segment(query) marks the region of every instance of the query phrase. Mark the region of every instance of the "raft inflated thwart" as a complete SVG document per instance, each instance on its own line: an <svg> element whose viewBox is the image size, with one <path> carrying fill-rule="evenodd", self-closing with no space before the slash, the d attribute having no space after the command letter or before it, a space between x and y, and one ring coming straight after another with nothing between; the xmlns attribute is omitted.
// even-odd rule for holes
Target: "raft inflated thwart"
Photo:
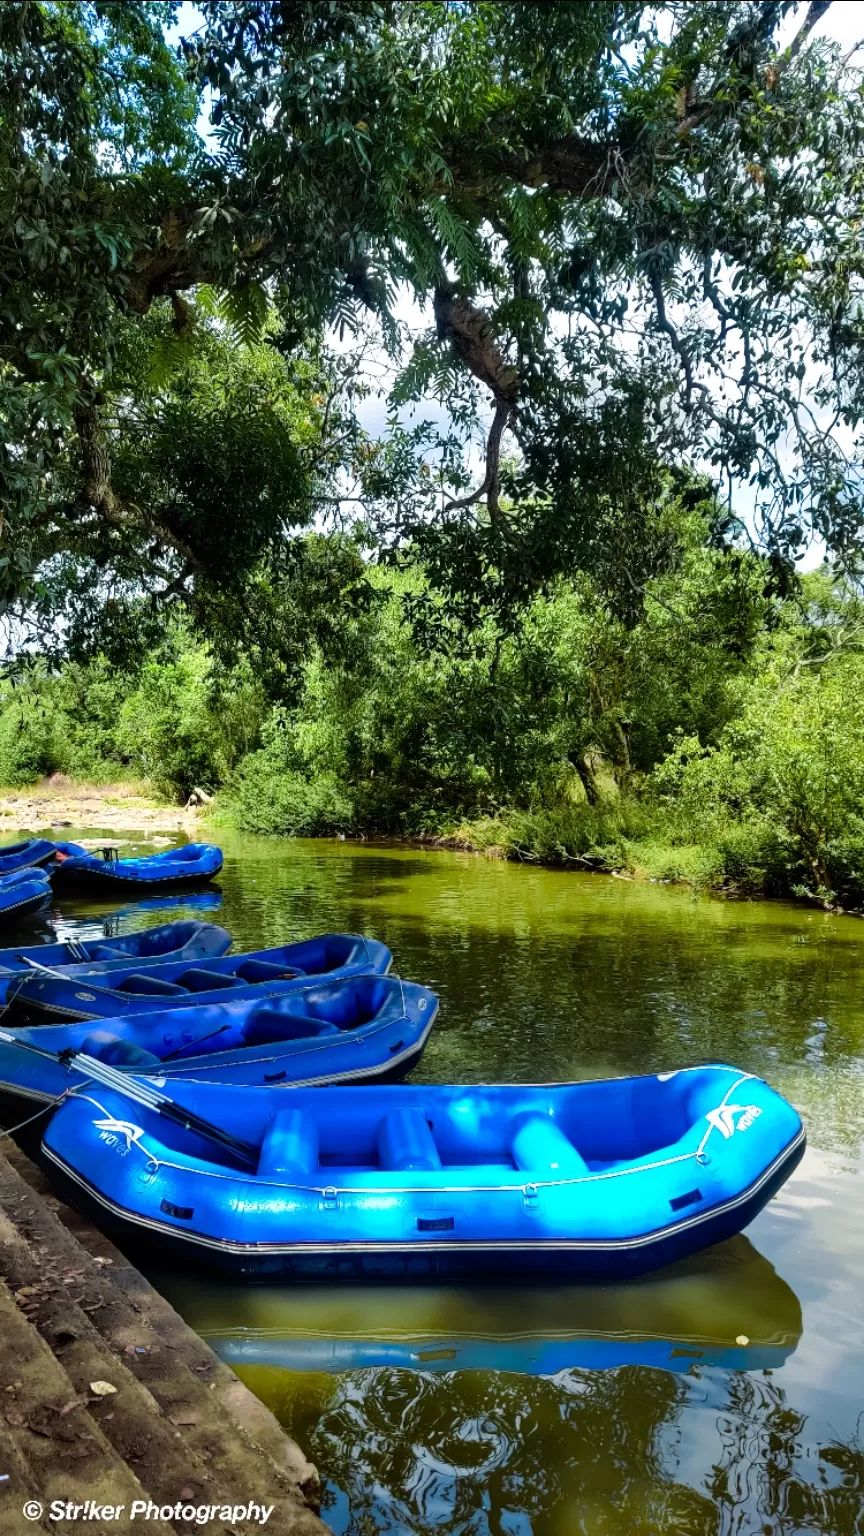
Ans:
<svg viewBox="0 0 864 1536"><path fill-rule="evenodd" d="M124 1018L162 1008L174 1010L231 1001L276 996L306 987L316 978L330 981L361 974L386 973L392 963L392 954L382 943L361 936L335 933L321 935L292 944L189 964L196 957L187 953L157 957L143 966L133 955L125 962L68 965L61 974L49 975L35 972L9 989L8 996L15 1009L39 1021L45 1017L57 1020ZM99 984L90 988L91 979Z"/></svg>
<svg viewBox="0 0 864 1536"><path fill-rule="evenodd" d="M214 845L189 843L181 847L135 859L120 859L110 855L114 851L106 847L105 856L83 853L70 855L52 865L50 871L53 886L60 892L72 889L125 891L137 885L150 889L161 886L173 886L206 882L214 878L222 868L222 851Z"/></svg>
<svg viewBox="0 0 864 1536"><path fill-rule="evenodd" d="M656 1268L741 1231L783 1183L804 1153L804 1131L796 1111L764 1082L729 1066L708 1066L648 1077L548 1086L427 1086L283 1091L172 1085L175 1105L257 1148L257 1171L251 1171L217 1146L108 1089L87 1088L61 1108L45 1133L42 1153L63 1191L128 1243L138 1236L177 1259L254 1277L334 1278L518 1273L616 1276Z"/></svg>

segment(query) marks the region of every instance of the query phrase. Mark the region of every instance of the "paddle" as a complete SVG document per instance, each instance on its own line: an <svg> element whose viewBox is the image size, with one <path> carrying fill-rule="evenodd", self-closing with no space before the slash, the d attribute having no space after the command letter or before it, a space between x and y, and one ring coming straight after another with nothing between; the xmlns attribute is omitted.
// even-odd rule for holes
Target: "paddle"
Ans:
<svg viewBox="0 0 864 1536"><path fill-rule="evenodd" d="M240 1161L257 1170L258 1149L182 1106L141 1079L129 1076L81 1051L70 1048L54 1052L21 1040L9 1032L0 1030L0 1040L70 1068L141 1105L228 1151Z"/></svg>
<svg viewBox="0 0 864 1536"><path fill-rule="evenodd" d="M88 991L111 997L116 1002L128 1007L130 999L124 998L113 989L101 987L92 982L89 977L73 977L68 974L23 955L19 956L25 965L37 971L66 982L76 982L86 987Z"/></svg>
<svg viewBox="0 0 864 1536"><path fill-rule="evenodd" d="M219 1035L231 1029L232 1025L227 1023L193 1040L188 1041L162 1058L163 1062L174 1060L185 1051Z"/></svg>

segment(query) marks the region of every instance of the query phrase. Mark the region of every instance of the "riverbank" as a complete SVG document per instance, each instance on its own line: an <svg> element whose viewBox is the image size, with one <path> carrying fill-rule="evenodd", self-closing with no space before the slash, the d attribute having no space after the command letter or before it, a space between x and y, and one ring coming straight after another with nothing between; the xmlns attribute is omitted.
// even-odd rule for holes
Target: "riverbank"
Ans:
<svg viewBox="0 0 864 1536"><path fill-rule="evenodd" d="M813 878L773 828L760 823L692 826L635 797L613 799L594 806L578 802L534 810L504 809L496 815L458 821L442 817L440 829L395 831L383 828L346 825L345 832L326 821L310 835L471 852L488 858L604 874L630 880L683 885L732 897L781 897L816 904L826 910L860 913L864 889L856 876L845 880L841 895ZM249 825L238 802L225 794L206 806L170 804L156 795L146 781L94 785L55 775L34 785L0 791L0 842L4 823L10 836L25 832L65 834L82 827L117 834L119 841L141 838L162 847L179 838L198 840L218 837L219 825L275 838L295 836L294 827Z"/></svg>
<svg viewBox="0 0 864 1536"><path fill-rule="evenodd" d="M447 824L441 831L379 837L370 832L369 839L473 853L492 859L602 874L633 880L682 885L729 896L763 897L778 896L825 902L832 893L806 889L790 859L784 863L770 832L763 828L729 827L724 836L688 837L686 828L672 828L637 802L618 802L601 808L580 806L534 811L504 810L499 815Z"/></svg>
<svg viewBox="0 0 864 1536"><path fill-rule="evenodd" d="M39 831L86 827L109 831L140 832L150 834L181 834L191 839L195 837L202 811L196 806L183 807L160 800L145 782L121 782L99 786L73 781L62 775L56 775L28 787L0 789L0 842L4 825L15 831Z"/></svg>
<svg viewBox="0 0 864 1536"><path fill-rule="evenodd" d="M727 848L715 841L674 840L660 818L654 818L640 805L617 802L604 807L530 811L503 811L499 815L464 821L431 840L438 846L475 851L489 857L556 867L571 867L586 871L682 884L734 894L765 895L766 868L739 859L731 869Z"/></svg>
<svg viewBox="0 0 864 1536"><path fill-rule="evenodd" d="M678 842L662 836L662 826L656 835L619 836L604 845L586 838L560 836L560 819L553 813L520 812L449 826L439 834L432 832L400 835L370 833L359 840L385 845L421 847L467 853L487 858L551 869L561 868L636 882L682 886L730 899L780 899L817 907L822 911L864 917L864 884L848 886L846 900L842 903L831 889L806 881L807 872L777 851L776 840L764 829L732 827L726 839Z"/></svg>
<svg viewBox="0 0 864 1536"><path fill-rule="evenodd" d="M92 1529L137 1530L145 1519L147 1532L181 1536L201 1527L196 1513L204 1506L217 1511L205 1528L216 1536L232 1536L261 1527L261 1510L271 1508L266 1528L283 1536L328 1536L318 1514L317 1471L266 1409L103 1234L56 1198L41 1171L7 1140L0 1155L0 1459L5 1478L0 1487L0 1533L19 1536L24 1508L29 1530L72 1533L84 1518L96 1521ZM53 1501L122 1509L119 1515L49 1518ZM143 1515L148 1505L162 1513Z"/></svg>

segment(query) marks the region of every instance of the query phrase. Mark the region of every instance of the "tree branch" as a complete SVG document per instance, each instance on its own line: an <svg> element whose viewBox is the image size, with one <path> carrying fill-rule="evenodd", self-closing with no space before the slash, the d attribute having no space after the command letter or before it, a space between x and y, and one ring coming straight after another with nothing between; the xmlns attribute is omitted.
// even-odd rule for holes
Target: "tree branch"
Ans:
<svg viewBox="0 0 864 1536"><path fill-rule="evenodd" d="M667 316L661 278L655 270L649 274L649 280L655 304L658 329L668 336L673 349L680 361L685 375L687 387L687 409L691 406L694 383L691 358L677 330Z"/></svg>
<svg viewBox="0 0 864 1536"><path fill-rule="evenodd" d="M98 414L102 398L90 381L82 380L78 398L73 407L73 417L81 453L82 472L81 501L115 524L125 521L111 485L111 466L103 425Z"/></svg>
<svg viewBox="0 0 864 1536"><path fill-rule="evenodd" d="M545 187L582 196L603 194L621 173L623 156L621 147L616 141L601 143L573 135L546 144L516 152L484 146L483 151L461 144L450 144L442 152L459 192L475 197L493 189L494 183L504 176L529 187ZM506 144L508 124L502 122L500 134L496 132L496 124L494 118L485 124L490 135Z"/></svg>
<svg viewBox="0 0 864 1536"><path fill-rule="evenodd" d="M476 378L490 389L497 400L514 404L519 388L519 377L517 368L505 358L499 349L490 315L451 285L440 285L434 293L434 311L439 339L450 341L459 356Z"/></svg>
<svg viewBox="0 0 864 1536"><path fill-rule="evenodd" d="M796 58L808 36L830 7L832 0L811 0L804 21L792 40L783 57L783 62L790 62Z"/></svg>
<svg viewBox="0 0 864 1536"><path fill-rule="evenodd" d="M444 153L458 191L465 196L483 196L502 176L530 187L542 186L581 197L605 195L613 181L626 177L626 161L618 142L598 143L574 135L531 150L512 152L494 150L485 155L468 154L463 146L453 145ZM158 248L142 249L135 258L127 295L128 306L136 313L146 313L155 298L175 294L203 282L216 282L225 275L207 262L205 242L190 242L189 238L200 220L201 207L188 206L172 209L161 218L161 239ZM240 266L253 274L266 261L273 261L287 245L284 241L258 239L240 254Z"/></svg>
<svg viewBox="0 0 864 1536"><path fill-rule="evenodd" d="M194 567L187 561L180 573L163 588L153 593L152 597L155 602L163 602L174 596L189 596L186 582L194 573Z"/></svg>
<svg viewBox="0 0 864 1536"><path fill-rule="evenodd" d="M486 496L490 520L497 526L499 521L499 470L501 442L504 430L513 417L520 384L518 369L505 358L498 346L491 318L485 311L451 285L441 285L435 292L434 309L439 337L448 341L475 377L490 389L496 402L495 412L486 445L486 471L482 485L467 497L450 501L444 509L450 511L467 507Z"/></svg>
<svg viewBox="0 0 864 1536"><path fill-rule="evenodd" d="M462 498L450 500L443 509L445 513L466 508L487 497L487 505L493 526L499 526L500 510L499 498L500 486L499 472L501 439L512 412L512 405L505 400L498 400L486 447L486 470L483 482L474 492Z"/></svg>

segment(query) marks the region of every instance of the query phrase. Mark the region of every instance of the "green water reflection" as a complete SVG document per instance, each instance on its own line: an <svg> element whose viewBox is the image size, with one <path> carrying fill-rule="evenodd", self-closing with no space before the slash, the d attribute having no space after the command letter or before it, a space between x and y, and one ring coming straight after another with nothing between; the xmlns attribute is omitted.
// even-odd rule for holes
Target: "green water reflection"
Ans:
<svg viewBox="0 0 864 1536"><path fill-rule="evenodd" d="M603 1288L354 1289L337 1293L234 1288L160 1275L161 1286L294 1432L318 1463L326 1485L326 1519L341 1536L435 1532L437 1536L560 1536L572 1532L864 1533L864 1450L857 1434L864 1405L864 1191L860 1155L864 1124L864 923L791 906L696 900L684 890L494 863L464 855L335 843L284 843L228 837L220 907L200 913L232 929L236 947L262 947L327 929L365 930L389 943L401 972L433 985L442 998L440 1021L416 1077L424 1081L541 1080L671 1068L713 1056L764 1075L793 1100L807 1123L810 1148L794 1178L740 1240L635 1285ZM103 907L66 904L54 917L61 932L102 932ZM108 922L125 929L186 914L186 908L135 910L118 902Z"/></svg>

